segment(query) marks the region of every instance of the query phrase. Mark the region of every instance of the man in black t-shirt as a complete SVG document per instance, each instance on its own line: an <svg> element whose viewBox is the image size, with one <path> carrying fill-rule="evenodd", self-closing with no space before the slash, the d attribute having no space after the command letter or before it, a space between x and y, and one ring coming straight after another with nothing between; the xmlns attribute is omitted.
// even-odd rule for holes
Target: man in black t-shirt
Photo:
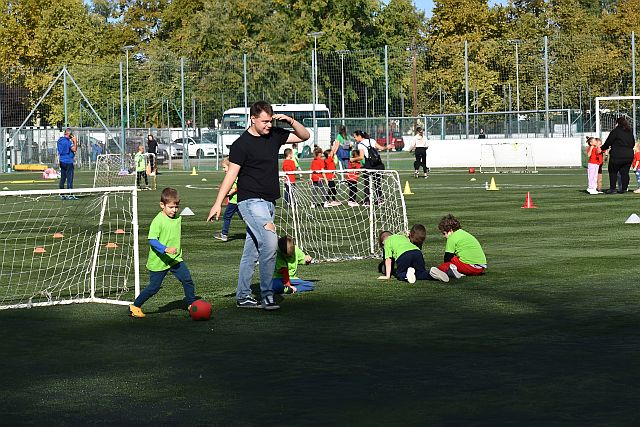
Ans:
<svg viewBox="0 0 640 427"><path fill-rule="evenodd" d="M281 144L304 142L310 137L308 130L300 123L285 114L273 114L272 106L263 100L253 104L250 109L251 126L232 144L229 156L229 169L221 185L215 202L211 209L207 220L219 219L222 203L237 177L238 208L247 225L247 234L240 264L236 298L236 306L243 308L256 308L261 307L268 310L279 309L273 298L272 283L278 239L275 227L275 202L280 196L278 169L278 155ZM261 304L252 297L250 287L256 264L259 260ZM271 126L274 119L289 122L294 132Z"/></svg>

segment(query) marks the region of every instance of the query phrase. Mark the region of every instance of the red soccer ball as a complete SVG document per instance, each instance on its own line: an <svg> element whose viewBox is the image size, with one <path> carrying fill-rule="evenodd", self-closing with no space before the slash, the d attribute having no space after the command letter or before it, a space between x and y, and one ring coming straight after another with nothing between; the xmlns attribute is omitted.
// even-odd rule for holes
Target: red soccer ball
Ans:
<svg viewBox="0 0 640 427"><path fill-rule="evenodd" d="M476 173L475 172L475 168L474 167L470 167L469 169L469 173L472 174Z"/></svg>
<svg viewBox="0 0 640 427"><path fill-rule="evenodd" d="M212 312L212 308L211 304L203 300L197 300L193 303L192 303L189 309L189 313L193 321L202 320L209 320Z"/></svg>

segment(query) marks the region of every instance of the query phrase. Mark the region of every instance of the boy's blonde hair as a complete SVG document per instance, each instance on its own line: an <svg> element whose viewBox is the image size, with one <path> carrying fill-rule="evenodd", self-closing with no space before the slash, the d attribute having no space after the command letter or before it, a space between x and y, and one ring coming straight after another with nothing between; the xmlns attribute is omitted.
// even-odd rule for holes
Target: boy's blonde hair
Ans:
<svg viewBox="0 0 640 427"><path fill-rule="evenodd" d="M278 248L287 258L292 257L295 253L295 245L292 237L287 235L281 236L278 240Z"/></svg>
<svg viewBox="0 0 640 427"><path fill-rule="evenodd" d="M221 163L222 166L229 166L230 164L229 158L228 157L224 157Z"/></svg>
<svg viewBox="0 0 640 427"><path fill-rule="evenodd" d="M138 147L138 151L142 151L140 150L144 151L144 145L139 145Z"/></svg>
<svg viewBox="0 0 640 427"><path fill-rule="evenodd" d="M178 191L174 188L168 187L164 189L163 189L161 193L161 203L167 204L168 203L172 202L179 203L180 201L180 197Z"/></svg>
<svg viewBox="0 0 640 427"><path fill-rule="evenodd" d="M379 239L378 239L380 247L384 247L383 243L388 237L392 235L392 233L388 231L382 231L379 235Z"/></svg>

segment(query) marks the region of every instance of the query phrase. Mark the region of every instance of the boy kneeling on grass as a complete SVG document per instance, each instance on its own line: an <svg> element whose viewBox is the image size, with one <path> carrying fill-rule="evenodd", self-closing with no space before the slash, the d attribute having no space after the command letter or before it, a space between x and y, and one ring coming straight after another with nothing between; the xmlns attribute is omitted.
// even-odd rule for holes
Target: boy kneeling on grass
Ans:
<svg viewBox="0 0 640 427"><path fill-rule="evenodd" d="M158 292L167 273L171 272L182 284L188 307L196 300L195 293L195 286L189 270L182 258L181 239L181 217L178 213L180 198L176 189L166 188L162 191L160 205L161 210L151 222L148 238L151 247L146 266L150 273L149 283L136 298L133 304L129 306L130 316L139 318L146 317L140 307L150 298Z"/></svg>
<svg viewBox="0 0 640 427"><path fill-rule="evenodd" d="M447 240L445 249L444 262L437 267L444 272L450 277L458 279L465 275L482 275L487 267L486 257L479 242L474 236L462 229L459 221L453 215L448 214L439 221L438 228L443 235Z"/></svg>
<svg viewBox="0 0 640 427"><path fill-rule="evenodd" d="M295 245L291 236L283 236L278 239L278 249L276 255L276 259L275 270L272 282L272 288L275 293L292 293L310 291L314 290L314 286L313 282L304 280L297 277L297 266L303 264L309 264L312 260L311 256L304 254L302 250Z"/></svg>
<svg viewBox="0 0 640 427"><path fill-rule="evenodd" d="M405 281L413 284L418 280L439 280L445 282L449 281L448 275L435 267L430 268L427 272L422 252L405 234L393 234L388 231L383 231L379 237L379 243L383 247L384 251L385 264L384 268L385 274L377 278L381 280L390 279L395 259L395 276L398 280Z"/></svg>

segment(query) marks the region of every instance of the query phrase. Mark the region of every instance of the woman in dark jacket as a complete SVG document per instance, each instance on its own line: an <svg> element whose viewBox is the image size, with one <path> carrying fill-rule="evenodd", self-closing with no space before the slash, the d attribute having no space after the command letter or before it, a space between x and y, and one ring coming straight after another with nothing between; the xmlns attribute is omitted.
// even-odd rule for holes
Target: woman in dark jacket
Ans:
<svg viewBox="0 0 640 427"><path fill-rule="evenodd" d="M622 193L627 192L629 181L629 171L634 155L633 149L635 144L635 138L628 122L623 116L616 119L616 126L610 133L602 147L602 151L609 149L609 158L608 169L610 184L610 189L606 191L607 195L616 193L617 176L619 172L621 176L621 189L617 192Z"/></svg>

